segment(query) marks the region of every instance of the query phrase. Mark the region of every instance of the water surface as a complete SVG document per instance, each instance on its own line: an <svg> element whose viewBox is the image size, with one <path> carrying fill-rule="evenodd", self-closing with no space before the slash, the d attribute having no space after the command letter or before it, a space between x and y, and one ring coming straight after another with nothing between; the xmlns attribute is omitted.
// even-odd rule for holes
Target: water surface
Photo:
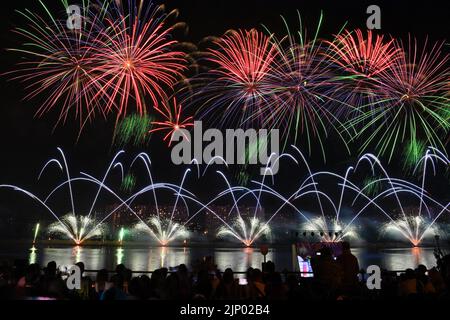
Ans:
<svg viewBox="0 0 450 320"><path fill-rule="evenodd" d="M195 261L206 256L212 256L220 269L231 268L236 271L245 271L249 266L261 268L263 257L258 249L246 248L189 248L136 247L125 247L121 248L107 247L55 247L51 246L37 247L34 251L27 246L0 246L0 260L23 258L32 263L37 263L44 265L51 261L56 261L58 265L72 265L79 261L83 261L89 270L98 270L104 268L111 270L118 264L122 263L134 271L151 271L161 267L172 267L181 264L185 264L189 267L193 265ZM356 248L352 250L359 260L361 268L365 268L370 265L376 265L389 270L404 270L408 268L415 268L419 264L423 264L430 268L437 264L433 252L433 248L394 248L388 249ZM292 254L290 248L272 248L266 258L275 263L277 270L287 269L292 271Z"/></svg>

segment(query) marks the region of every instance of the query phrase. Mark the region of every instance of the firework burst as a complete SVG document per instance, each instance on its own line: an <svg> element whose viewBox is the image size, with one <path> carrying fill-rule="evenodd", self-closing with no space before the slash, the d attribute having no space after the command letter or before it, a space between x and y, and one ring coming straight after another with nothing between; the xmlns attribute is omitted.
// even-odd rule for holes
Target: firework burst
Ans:
<svg viewBox="0 0 450 320"><path fill-rule="evenodd" d="M345 145L345 140L338 130L340 123L338 119L334 114L331 105L341 105L341 97L337 96L335 88L338 83L332 70L330 62L325 59L324 53L325 47L322 41L317 38L322 24L323 16L320 16L315 34L311 37L303 26L300 13L298 13L300 28L297 33L291 32L284 18L288 36L279 40L273 37L278 53L273 69L269 77L276 94L272 96L272 103L266 104L263 108L264 120L263 125L272 128L279 128L283 132L285 137L292 136L295 144L300 136L306 143L307 149L311 155L313 145L319 145L325 159L325 153L323 143L329 132L333 132ZM290 140L286 139L286 143Z"/></svg>
<svg viewBox="0 0 450 320"><path fill-rule="evenodd" d="M171 27L167 25L166 15L161 15L161 7L155 7L151 4L144 9L144 1L140 1L138 7L136 1L131 2L128 15L121 1L116 1L117 8L113 12L119 14L116 18L114 13L105 18L110 33L92 46L93 60L96 66L93 71L96 75L92 82L101 88L97 95L107 97L106 111L117 108L118 117L125 116L129 108L130 100L135 103L136 111L140 114L144 114L148 111L145 102L145 97L149 96L154 107L158 108L160 100L166 97L165 89L172 89L185 67L185 53L173 50L176 40L170 40Z"/></svg>
<svg viewBox="0 0 450 320"><path fill-rule="evenodd" d="M19 64L17 70L9 73L16 80L24 82L29 92L24 99L32 99L45 96L36 114L40 117L55 109L60 109L59 118L56 124L65 122L71 112L75 112L75 116L80 122L81 129L87 121L98 114L105 114L100 106L102 98L95 99L98 88L92 81L93 76L92 71L93 65L91 52L87 48L91 42L95 41L102 27L102 15L105 8L99 6L97 14L90 10L88 2L83 8L82 26L80 30L68 30L66 19L58 19L52 15L47 7L40 1L46 15L40 15L30 10L19 12L28 22L27 26L14 29L16 33L27 41L23 48L10 50L26 55L28 60ZM63 1L65 8L69 5Z"/></svg>
<svg viewBox="0 0 450 320"><path fill-rule="evenodd" d="M406 145L403 152L404 158L404 168L410 171L412 171L417 165L417 164L426 151L426 146L423 142L419 141L411 140Z"/></svg>
<svg viewBox="0 0 450 320"><path fill-rule="evenodd" d="M119 121L115 129L113 142L117 146L122 148L128 145L139 146L146 146L149 137L148 134L149 127L154 119L148 115L142 115L132 114Z"/></svg>
<svg viewBox="0 0 450 320"><path fill-rule="evenodd" d="M395 39L386 40L384 35L375 35L373 31L368 30L366 35L362 30L356 30L353 32L347 30L335 36L334 42L326 41L329 48L326 52L326 58L339 69L337 71L341 78L340 85L336 90L341 93L347 108L336 109L340 117L348 118L358 113L360 106L373 104L376 98L376 84L374 81L378 75L390 67L401 55L401 49L395 46Z"/></svg>
<svg viewBox="0 0 450 320"><path fill-rule="evenodd" d="M269 75L272 70L273 62L277 54L276 46L271 42L269 37L253 29L249 30L229 31L222 37L214 41L217 49L209 49L207 59L215 67L201 81L205 84L195 95L204 101L201 116L218 120L224 125L229 123L248 126L255 121L261 120L261 108L268 103L273 92L269 79Z"/></svg>
<svg viewBox="0 0 450 320"><path fill-rule="evenodd" d="M129 193L130 193L135 189L136 185L136 179L135 175L131 174L128 174L124 177L121 188L124 192Z"/></svg>
<svg viewBox="0 0 450 320"><path fill-rule="evenodd" d="M152 122L154 129L150 130L150 133L164 131L168 133L163 137L163 142L168 140L169 147L172 142L172 138L175 133L183 129L187 129L190 127L194 126L193 117L188 117L183 120L183 109L181 105L177 103L176 98L172 98L172 103L165 102L162 108L156 110L164 117L165 121L159 121ZM189 139L185 135L184 138Z"/></svg>
<svg viewBox="0 0 450 320"><path fill-rule="evenodd" d="M31 92L25 97L29 99L47 95L37 113L40 117L56 108L61 108L58 123L65 121L72 110L80 121L81 130L88 120L99 114L105 117L112 112L116 113L117 120L126 116L133 104L138 115L145 115L149 111L144 99L149 98L156 109L159 105L159 101L166 99L166 92L172 90L185 68L185 53L173 49L177 42L171 39L172 26L168 24L168 15L163 12L162 8L136 0L129 0L127 7L120 1L103 1L94 6L88 1L84 1L81 30L71 30L67 29L67 17L57 20L41 1L47 15L43 17L28 10L21 13L28 21L27 28L16 28L16 32L28 41L25 48L14 50L30 56L30 60L19 65L19 69L11 73L13 78L28 83L27 88ZM62 1L67 10L68 5L67 1Z"/></svg>
<svg viewBox="0 0 450 320"><path fill-rule="evenodd" d="M366 36L360 29L353 32L347 30L340 34L336 35L333 42L326 42L330 47L330 51L328 51L328 58L333 62L340 66L345 71L356 76L372 78L389 68L394 61L399 58L401 51L395 44L394 38L386 41L384 35L376 35L369 29Z"/></svg>
<svg viewBox="0 0 450 320"><path fill-rule="evenodd" d="M387 68L378 74L377 87L377 103L367 108L362 108L362 113L348 122L353 126L363 125L356 136L360 137L368 133L368 137L362 145L361 151L366 150L372 143L380 155L387 154L390 160L399 144L420 141L430 146L445 150L444 144L450 127L448 119L448 111L450 100L444 95L450 69L448 65L449 55L442 52L442 44L434 44L429 52L427 50L427 42L420 51L416 40L410 42L408 48L404 49L400 42L395 45L403 50L403 54Z"/></svg>
<svg viewBox="0 0 450 320"><path fill-rule="evenodd" d="M367 195L373 197L380 193L382 190L383 186L381 181L382 181L380 177L369 176L364 180L363 184L364 186L364 190Z"/></svg>

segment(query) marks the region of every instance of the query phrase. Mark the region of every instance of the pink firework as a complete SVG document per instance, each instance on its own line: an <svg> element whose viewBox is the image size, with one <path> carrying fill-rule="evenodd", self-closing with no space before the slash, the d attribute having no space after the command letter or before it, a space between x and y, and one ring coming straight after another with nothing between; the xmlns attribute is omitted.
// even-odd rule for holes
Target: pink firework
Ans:
<svg viewBox="0 0 450 320"><path fill-rule="evenodd" d="M107 17L107 22L112 35L108 34L93 46L93 59L96 65L93 71L96 75L91 82L101 88L98 92L96 97L105 97L106 102L106 113L116 108L118 118L126 115L131 101L135 103L136 111L140 114L145 114L147 110L144 98L149 97L154 107L159 108L159 101L166 98L165 90L171 90L181 76L181 72L184 68L185 58L183 52L171 50L176 41L170 39L171 28L165 26L165 21L156 16L156 9L149 19L144 22L136 17L133 21L122 15L118 22Z"/></svg>
<svg viewBox="0 0 450 320"><path fill-rule="evenodd" d="M183 109L181 105L177 102L176 98L172 98L172 104L169 102L164 102L161 109L156 110L164 117L165 121L156 122L152 122L152 126L156 127L149 132L150 133L165 131L166 135L164 136L163 141L168 141L168 145L170 146L172 142L172 138L174 134L180 130L189 128L193 126L193 117L188 117L183 119ZM185 135L184 138L189 139Z"/></svg>
<svg viewBox="0 0 450 320"><path fill-rule="evenodd" d="M209 50L208 60L216 66L206 75L206 79L201 79L206 83L198 93L199 98L205 101L203 115L220 119L222 123L232 122L242 126L257 117L273 92L270 82L270 76L277 53L276 45L272 43L270 38L254 29L249 31L243 30L236 31L232 30L215 42L218 48Z"/></svg>

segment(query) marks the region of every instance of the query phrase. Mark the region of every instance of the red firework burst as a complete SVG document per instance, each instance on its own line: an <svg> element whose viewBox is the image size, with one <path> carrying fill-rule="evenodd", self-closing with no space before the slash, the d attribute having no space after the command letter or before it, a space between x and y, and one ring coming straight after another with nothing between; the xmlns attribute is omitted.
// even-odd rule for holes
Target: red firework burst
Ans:
<svg viewBox="0 0 450 320"><path fill-rule="evenodd" d="M369 29L366 36L360 29L353 32L346 31L336 36L334 42L327 42L330 47L330 51L328 57L346 71L354 75L369 77L373 77L387 69L399 56L402 51L394 46L394 38L386 42L383 35L376 35Z"/></svg>
<svg viewBox="0 0 450 320"><path fill-rule="evenodd" d="M276 46L271 42L270 38L254 29L249 31L243 30L236 31L232 30L215 42L218 48L209 50L208 60L216 66L207 76L206 84L200 91L198 95L207 101L205 115L220 113L223 123L238 118L238 124L242 125L259 113L268 96L274 93L268 82L273 62L277 54Z"/></svg>
<svg viewBox="0 0 450 320"><path fill-rule="evenodd" d="M17 28L16 31L27 40L26 48L14 50L31 56L31 60L22 64L13 72L14 78L30 84L26 87L31 91L25 98L32 98L47 95L36 115L41 116L57 108L61 108L58 123L67 119L70 111L75 110L76 118L80 119L80 132L86 122L99 112L104 116L113 111L117 112L117 118L124 116L134 103L138 114L146 114L145 98L149 97L153 105L158 109L158 101L167 99L165 91L171 91L184 68L185 56L183 52L172 50L176 41L169 39L173 27L166 26L168 16L149 2L130 0L125 7L121 0L102 2L92 6L88 0L83 8L81 30L68 30L66 18L59 20L52 16L48 8L41 2L48 16L42 17L28 10L21 13L28 21L28 26L24 28Z"/></svg>
<svg viewBox="0 0 450 320"><path fill-rule="evenodd" d="M193 117L182 118L183 109L181 105L177 102L176 98L172 98L172 104L166 101L162 105L163 109L155 109L164 117L165 121L157 122L152 122L152 125L157 128L150 130L149 134L152 133L161 131L165 131L168 133L164 136L163 141L169 140L168 145L170 146L172 142L171 137L177 132L182 129L186 129L194 125L193 121ZM184 136L187 140L188 140L188 136Z"/></svg>
<svg viewBox="0 0 450 320"><path fill-rule="evenodd" d="M135 102L137 113L142 114L146 113L145 97L149 96L155 108L159 108L158 101L166 99L165 89L172 89L184 69L185 57L184 52L171 50L176 41L168 39L172 28L166 27L164 21L155 16L155 11L145 23L136 17L129 27L128 17L121 16L118 23L111 19L107 19L112 36L108 34L93 46L93 59L96 65L93 71L96 75L92 82L101 88L96 97L105 96L107 101L106 112L117 107L118 117L126 115L130 100Z"/></svg>
<svg viewBox="0 0 450 320"><path fill-rule="evenodd" d="M326 54L328 60L339 68L338 74L341 74L341 84L336 90L343 98L343 102L347 107L337 109L336 114L340 117L346 119L350 118L359 113L359 108L365 106L374 104L376 97L376 86L375 80L378 75L390 67L394 62L400 58L401 50L395 46L393 38L387 41L383 35L375 35L370 29L364 34L360 29L353 32L346 31L336 36L334 42L325 42L329 45L329 49Z"/></svg>

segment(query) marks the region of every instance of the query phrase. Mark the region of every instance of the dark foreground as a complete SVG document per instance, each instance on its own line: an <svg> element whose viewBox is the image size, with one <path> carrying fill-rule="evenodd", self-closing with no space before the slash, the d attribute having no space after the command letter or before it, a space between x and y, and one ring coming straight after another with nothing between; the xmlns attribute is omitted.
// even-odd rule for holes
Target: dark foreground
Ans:
<svg viewBox="0 0 450 320"><path fill-rule="evenodd" d="M75 284L66 272L59 270L55 262L51 262L44 268L36 264L29 264L23 260L16 260L13 265L3 264L0 268L0 300L66 300L87 301L149 300L196 301L223 301L228 300L248 302L294 301L311 300L315 301L330 300L366 301L399 299L408 300L414 299L439 300L446 300L450 298L450 256L438 259L438 267L427 270L425 266L419 265L415 270L409 269L401 273L382 270L381 275L381 288L370 290L367 285L367 277L361 277L356 258L349 252L335 259L324 252L313 261L314 278L302 277L299 273L277 272L274 264L270 262L266 263L261 270L256 268L249 268L244 278L238 279L230 268L222 272L216 268L211 257L195 263L190 270L183 264L169 270L164 268L153 271L150 275L133 276L133 272L122 265L118 265L115 271L99 270L91 277L85 275L83 262L77 264L82 275L79 287L72 289L68 283Z"/></svg>

